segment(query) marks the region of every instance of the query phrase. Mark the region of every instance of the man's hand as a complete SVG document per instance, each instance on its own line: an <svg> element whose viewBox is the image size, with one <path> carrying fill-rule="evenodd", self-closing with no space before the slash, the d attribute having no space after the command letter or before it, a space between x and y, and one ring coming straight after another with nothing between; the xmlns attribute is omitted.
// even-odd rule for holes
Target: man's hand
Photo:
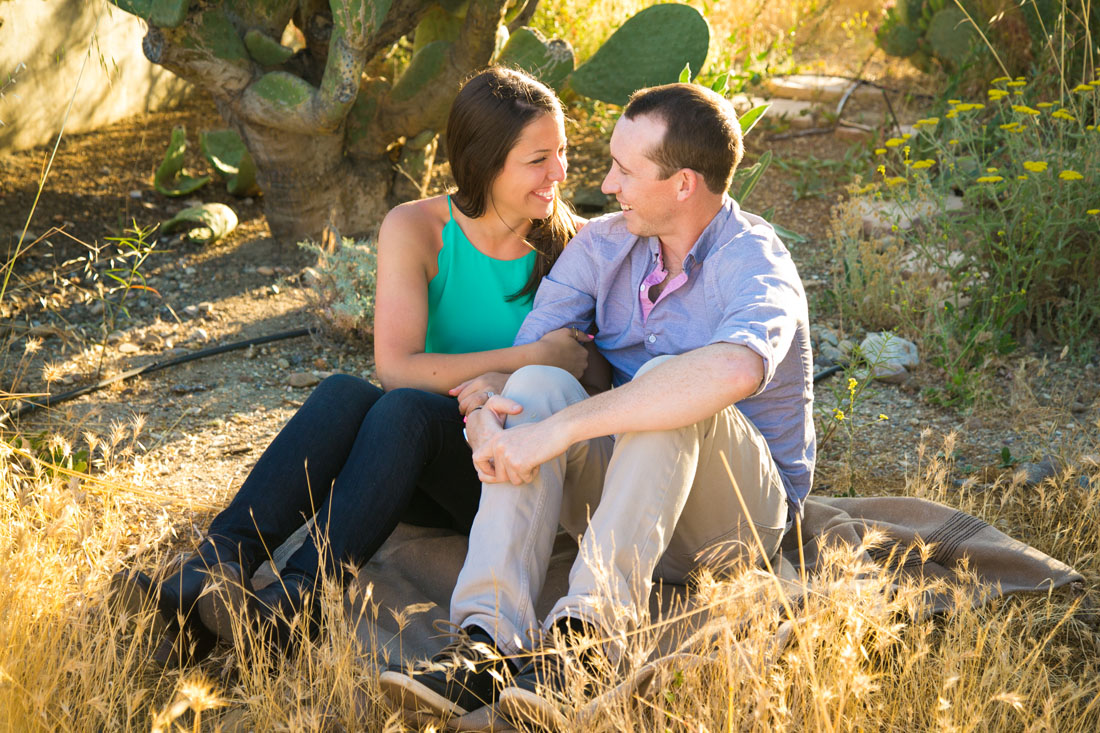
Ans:
<svg viewBox="0 0 1100 733"><path fill-rule="evenodd" d="M458 398L460 412L464 415L470 415L471 411L484 405L487 400L495 394L499 394L503 389L510 375L498 372L489 372L483 375L466 381L451 390L447 393Z"/></svg>
<svg viewBox="0 0 1100 733"><path fill-rule="evenodd" d="M518 486L532 481L543 463L560 455L568 449L570 442L564 431L554 428L552 417L544 421L517 426L498 432L474 450L474 465L482 481L486 483L511 483Z"/></svg>

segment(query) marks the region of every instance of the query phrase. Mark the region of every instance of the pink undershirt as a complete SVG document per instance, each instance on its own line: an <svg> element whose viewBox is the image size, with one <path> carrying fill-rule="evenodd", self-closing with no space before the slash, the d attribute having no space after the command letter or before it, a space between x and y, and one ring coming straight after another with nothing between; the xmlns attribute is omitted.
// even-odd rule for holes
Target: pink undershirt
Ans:
<svg viewBox="0 0 1100 733"><path fill-rule="evenodd" d="M663 264L663 255L658 250L656 268L642 281L639 298L643 319L643 323L647 321L649 315L655 305L686 282L687 274L684 270L671 279L658 296L656 301L651 301L649 295L650 288L662 282L667 277L668 273Z"/></svg>

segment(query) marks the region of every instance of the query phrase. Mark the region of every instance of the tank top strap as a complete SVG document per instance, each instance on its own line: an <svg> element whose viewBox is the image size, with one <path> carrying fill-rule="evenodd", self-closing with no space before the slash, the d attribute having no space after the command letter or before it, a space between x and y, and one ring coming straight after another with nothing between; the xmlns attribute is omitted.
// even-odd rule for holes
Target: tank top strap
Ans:
<svg viewBox="0 0 1100 733"><path fill-rule="evenodd" d="M449 224L453 219L453 207L452 200L450 194L447 197L448 204L449 218Z"/></svg>

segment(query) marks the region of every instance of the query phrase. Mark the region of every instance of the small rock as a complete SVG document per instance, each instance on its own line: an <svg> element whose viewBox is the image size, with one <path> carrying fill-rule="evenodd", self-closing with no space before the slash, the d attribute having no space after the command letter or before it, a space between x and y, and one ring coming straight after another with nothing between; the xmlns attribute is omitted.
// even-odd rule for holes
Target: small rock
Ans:
<svg viewBox="0 0 1100 733"><path fill-rule="evenodd" d="M865 101L876 101L882 98L882 92L870 84L859 84L852 89L854 82L848 78L810 74L792 74L794 75L768 77L763 86L773 95L789 99L800 99L824 102L837 102L847 93L851 99Z"/></svg>
<svg viewBox="0 0 1100 733"><path fill-rule="evenodd" d="M205 384L198 383L194 384L180 384L174 385L169 389L175 394L187 394L197 392L205 391L207 388Z"/></svg>
<svg viewBox="0 0 1100 733"><path fill-rule="evenodd" d="M839 340L835 332L829 329L822 328L819 332L818 336L820 341L824 344L828 344L834 346L838 346Z"/></svg>
<svg viewBox="0 0 1100 733"><path fill-rule="evenodd" d="M247 359L255 359L259 356L257 349L251 344L246 350L244 356Z"/></svg>
<svg viewBox="0 0 1100 733"><path fill-rule="evenodd" d="M322 357L318 357L312 362L315 369L321 370L325 370L329 369L329 365L326 359Z"/></svg>
<svg viewBox="0 0 1100 733"><path fill-rule="evenodd" d="M1027 485L1037 485L1046 479L1054 475L1054 471L1052 466L1036 463L1027 462L1019 464L1014 476Z"/></svg>
<svg viewBox="0 0 1100 733"><path fill-rule="evenodd" d="M210 315L214 310L214 304L208 301L202 301L197 306L199 312L204 315Z"/></svg>
<svg viewBox="0 0 1100 733"><path fill-rule="evenodd" d="M206 330L200 327L194 329L191 333L191 337L192 339L204 342L209 340L209 336Z"/></svg>
<svg viewBox="0 0 1100 733"><path fill-rule="evenodd" d="M108 166L103 166L100 170L100 174L106 176L111 174L111 168Z"/></svg>
<svg viewBox="0 0 1100 733"><path fill-rule="evenodd" d="M817 363L826 366L831 366L839 363L844 359L844 355L839 348L827 342L822 342L818 348L818 352Z"/></svg>
<svg viewBox="0 0 1100 733"><path fill-rule="evenodd" d="M161 353L163 357L172 358L184 355L190 353L188 349L180 347L168 348L165 352Z"/></svg>
<svg viewBox="0 0 1100 733"><path fill-rule="evenodd" d="M147 333L140 340L141 345L147 348L154 349L158 349L162 347L164 343L160 336L154 333Z"/></svg>
<svg viewBox="0 0 1100 733"><path fill-rule="evenodd" d="M290 362L286 358L281 357L277 358L275 363L278 368L282 369L286 369L290 367Z"/></svg>
<svg viewBox="0 0 1100 733"><path fill-rule="evenodd" d="M199 316L199 310L198 306L194 305L189 305L183 308L182 312L189 317L193 318Z"/></svg>
<svg viewBox="0 0 1100 733"><path fill-rule="evenodd" d="M1082 489L1087 490L1091 489L1093 485L1093 482L1088 476L1082 475L1078 477L1078 486Z"/></svg>
<svg viewBox="0 0 1100 733"><path fill-rule="evenodd" d="M245 205L250 205L254 204L254 200L253 197L247 197L241 202Z"/></svg>
<svg viewBox="0 0 1100 733"><path fill-rule="evenodd" d="M826 284L824 280L814 279L807 279L802 281L804 289L808 292L815 291L824 287Z"/></svg>
<svg viewBox="0 0 1100 733"><path fill-rule="evenodd" d="M192 266L188 266L184 267L184 274L191 276L197 274L197 269Z"/></svg>
<svg viewBox="0 0 1100 733"><path fill-rule="evenodd" d="M238 376L238 381L242 383L251 383L255 380L251 375L243 374Z"/></svg>
<svg viewBox="0 0 1100 733"><path fill-rule="evenodd" d="M201 415L203 409L199 406L194 406L184 410L184 414L190 416L196 416Z"/></svg>
<svg viewBox="0 0 1100 733"><path fill-rule="evenodd" d="M335 372L331 371L319 371L315 373L319 380L323 380L335 374Z"/></svg>
<svg viewBox="0 0 1100 733"><path fill-rule="evenodd" d="M275 272L274 268L269 266L259 266L256 268L256 272L261 275L269 277L274 276Z"/></svg>
<svg viewBox="0 0 1100 733"><path fill-rule="evenodd" d="M133 199L141 199L143 195L140 190L134 190L129 192L129 196Z"/></svg>
<svg viewBox="0 0 1100 733"><path fill-rule="evenodd" d="M106 341L107 345L116 345L122 342L126 337L125 333L121 331L116 330L108 334Z"/></svg>
<svg viewBox="0 0 1100 733"><path fill-rule="evenodd" d="M100 300L96 300L89 304L87 309L88 313L93 316L97 316L101 315L104 311L104 302Z"/></svg>
<svg viewBox="0 0 1100 733"><path fill-rule="evenodd" d="M318 376L308 372L297 372L290 375L287 380L287 384L295 388L303 388L313 386L321 382Z"/></svg>
<svg viewBox="0 0 1100 733"><path fill-rule="evenodd" d="M118 352L125 354L131 354L136 353L140 351L140 347L132 342L123 342L118 347Z"/></svg>
<svg viewBox="0 0 1100 733"><path fill-rule="evenodd" d="M856 345L851 339L842 339L837 346L841 353L846 357L850 356L853 351L856 347Z"/></svg>

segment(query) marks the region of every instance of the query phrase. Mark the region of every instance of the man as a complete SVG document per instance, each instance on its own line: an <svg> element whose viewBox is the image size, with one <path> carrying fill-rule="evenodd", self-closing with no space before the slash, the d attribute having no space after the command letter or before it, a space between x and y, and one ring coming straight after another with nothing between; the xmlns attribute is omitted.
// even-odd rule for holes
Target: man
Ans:
<svg viewBox="0 0 1100 733"><path fill-rule="evenodd" d="M527 343L562 325L597 331L596 344L612 366L615 389L590 397L568 373L551 367L527 367L513 374L503 392L469 414L468 433L484 488L465 563L452 598L451 617L466 632L422 670L384 672L381 686L391 698L408 708L455 716L494 700L503 679L499 708L514 721L562 723L566 669L593 665L592 654L570 657L550 648L554 636L601 638L642 616L654 577L681 583L702 563L726 569L776 553L784 530L810 490L815 454L812 408L812 364L805 293L790 255L765 220L745 212L726 194L743 151L739 124L726 99L697 85L675 84L640 91L633 96L610 138L612 165L602 189L617 198L623 211L591 221L572 241L541 286L515 343ZM537 623L534 613L559 523L581 541L567 591L543 622L543 641L531 655L524 641ZM528 660L522 667L500 658Z"/></svg>

